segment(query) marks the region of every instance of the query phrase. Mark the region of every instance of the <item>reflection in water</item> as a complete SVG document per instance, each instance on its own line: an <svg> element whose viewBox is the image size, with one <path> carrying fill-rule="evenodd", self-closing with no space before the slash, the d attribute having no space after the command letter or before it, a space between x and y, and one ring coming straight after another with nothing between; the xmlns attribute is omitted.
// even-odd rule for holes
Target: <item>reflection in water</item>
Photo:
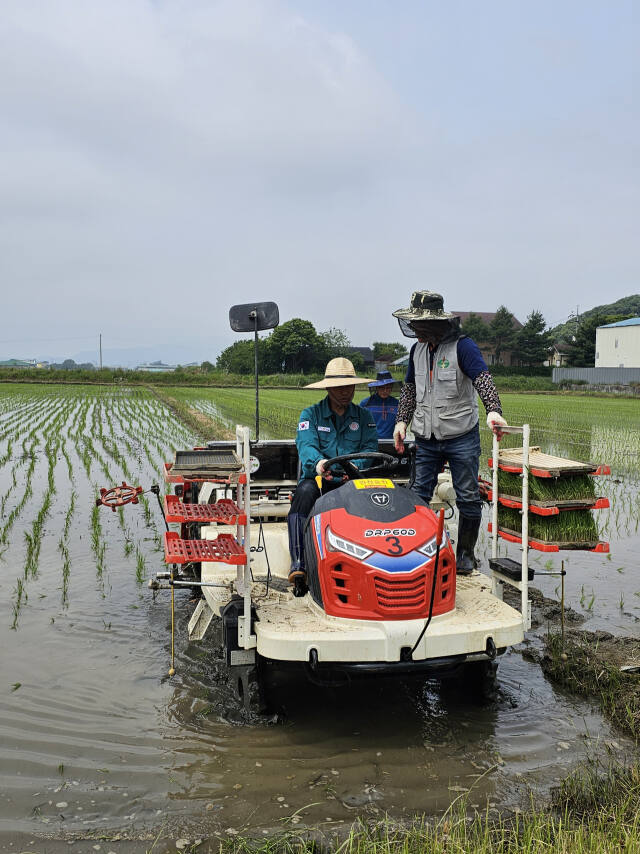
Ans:
<svg viewBox="0 0 640 854"><path fill-rule="evenodd" d="M225 673L213 659L220 649L213 641L208 656L198 659L198 674L187 668L168 705L172 722L184 730L182 743L173 756L172 776L181 783L171 793L172 800L206 803L216 819L233 825L271 826L285 815L300 810L299 819L312 823L327 819L350 821L355 810L404 816L423 811L436 812L446 809L455 795L471 790L471 803L516 805L531 787L545 792L583 753L590 740L604 733L601 722L586 706L554 693L537 668L512 652L501 659L499 701L484 707L471 702L462 685L445 690L435 681L372 679L354 681L348 688L320 688L291 673L273 673L271 696L283 713L278 724L249 723L238 727L243 714L231 689L222 683Z"/></svg>

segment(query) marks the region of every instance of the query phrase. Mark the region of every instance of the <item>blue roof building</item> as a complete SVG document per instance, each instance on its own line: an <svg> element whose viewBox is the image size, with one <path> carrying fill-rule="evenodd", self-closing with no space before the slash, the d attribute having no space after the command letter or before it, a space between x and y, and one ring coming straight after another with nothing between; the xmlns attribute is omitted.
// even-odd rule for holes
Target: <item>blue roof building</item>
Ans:
<svg viewBox="0 0 640 854"><path fill-rule="evenodd" d="M596 329L596 344L595 367L640 368L640 317L629 318L629 319L604 325Z"/></svg>

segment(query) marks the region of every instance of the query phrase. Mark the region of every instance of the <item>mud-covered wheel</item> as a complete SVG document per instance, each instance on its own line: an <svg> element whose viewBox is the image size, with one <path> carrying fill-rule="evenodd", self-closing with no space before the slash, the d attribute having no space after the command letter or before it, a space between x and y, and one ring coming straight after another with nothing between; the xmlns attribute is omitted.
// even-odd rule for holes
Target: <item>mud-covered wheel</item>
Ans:
<svg viewBox="0 0 640 854"><path fill-rule="evenodd" d="M236 683L236 688L239 698L247 712L258 715L266 714L268 710L267 706L264 675L264 670L261 659L258 657L256 664L234 666L232 670Z"/></svg>
<svg viewBox="0 0 640 854"><path fill-rule="evenodd" d="M494 660L465 662L460 678L465 688L478 702L485 703L496 702L498 695L498 681L497 676L498 662Z"/></svg>

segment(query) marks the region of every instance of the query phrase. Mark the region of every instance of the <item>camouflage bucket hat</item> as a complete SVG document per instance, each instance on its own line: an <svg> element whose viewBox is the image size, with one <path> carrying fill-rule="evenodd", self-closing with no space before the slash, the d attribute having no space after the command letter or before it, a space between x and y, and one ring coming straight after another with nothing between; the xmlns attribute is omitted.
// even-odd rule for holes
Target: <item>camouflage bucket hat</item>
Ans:
<svg viewBox="0 0 640 854"><path fill-rule="evenodd" d="M417 291L412 294L409 308L403 309L399 309L393 312L393 316L408 323L413 321L430 320L450 320L456 316L452 313L444 311L442 295L429 291Z"/></svg>

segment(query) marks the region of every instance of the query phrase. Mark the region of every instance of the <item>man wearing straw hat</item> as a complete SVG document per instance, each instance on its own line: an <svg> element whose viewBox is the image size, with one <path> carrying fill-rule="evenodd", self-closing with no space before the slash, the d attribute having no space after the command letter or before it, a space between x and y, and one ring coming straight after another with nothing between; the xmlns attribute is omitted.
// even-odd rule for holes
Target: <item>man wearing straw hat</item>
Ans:
<svg viewBox="0 0 640 854"><path fill-rule="evenodd" d="M394 431L398 404L398 399L390 395L395 381L390 372L386 370L377 373L376 380L367 384L371 392L370 396L360 401L360 406L369 409L376 423L378 438L391 439Z"/></svg>
<svg viewBox="0 0 640 854"><path fill-rule="evenodd" d="M369 379L357 377L352 362L344 358L335 358L328 362L323 380L304 387L327 389L327 397L302 411L297 429L296 440L302 475L295 492L288 517L288 529L291 560L290 583L296 583L296 579L306 582L304 551L304 526L311 510L320 493L315 477L323 477L323 492L341 486L346 476L338 467L329 470L325 466L326 462L333 457L360 452L376 452L378 448L376 426L370 412L352 403L356 385L369 383ZM363 467L366 463L355 460L354 465Z"/></svg>
<svg viewBox="0 0 640 854"><path fill-rule="evenodd" d="M430 502L440 472L445 462L449 462L459 515L458 536L456 561L458 574L470 574L476 566L474 551L479 531L482 503L478 488L480 445L477 396L481 398L487 413L487 426L501 438L500 427L506 425L497 390L477 345L460 331L460 319L443 309L443 296L429 291L413 292L409 308L393 312L405 336L418 339L411 349L405 381L401 391L394 437L397 451L403 451L407 425L411 422L416 441L416 474L415 489L425 501Z"/></svg>

